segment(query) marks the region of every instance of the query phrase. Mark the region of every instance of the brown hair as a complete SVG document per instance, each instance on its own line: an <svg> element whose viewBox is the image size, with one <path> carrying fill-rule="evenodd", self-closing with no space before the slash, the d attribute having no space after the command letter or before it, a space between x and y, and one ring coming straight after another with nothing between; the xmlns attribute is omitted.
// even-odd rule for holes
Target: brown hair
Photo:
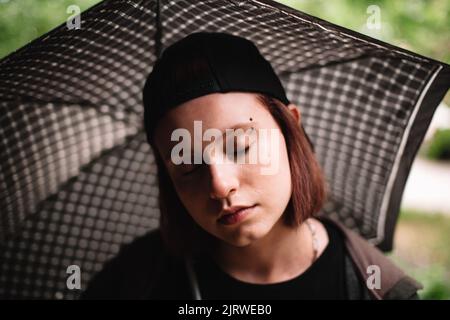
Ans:
<svg viewBox="0 0 450 320"><path fill-rule="evenodd" d="M281 130L285 138L292 179L292 194L283 217L285 224L294 227L298 226L304 221L318 212L322 207L326 199L326 184L324 176L305 133L290 112L286 105L274 98L263 94L257 94L258 99L274 118ZM160 227L163 239L170 252L177 256L193 255L211 252L218 243L218 239L201 228L191 217L179 199L166 168L151 136L150 142L156 159L159 189L159 203L161 215L160 222Z"/></svg>

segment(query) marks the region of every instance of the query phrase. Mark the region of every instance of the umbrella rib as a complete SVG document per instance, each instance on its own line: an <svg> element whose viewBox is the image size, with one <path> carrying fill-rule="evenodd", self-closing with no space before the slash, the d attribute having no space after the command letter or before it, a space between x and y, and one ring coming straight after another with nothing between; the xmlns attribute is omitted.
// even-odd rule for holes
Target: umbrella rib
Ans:
<svg viewBox="0 0 450 320"><path fill-rule="evenodd" d="M279 72L280 76L284 76L289 75L294 73L298 73L312 70L335 66L359 60L361 60L374 57L382 57L382 55L376 54L369 54L365 53L365 54L358 55L357 57L353 57L348 59L337 61L332 61L321 65L317 64L314 64L310 66L298 69L294 71L292 71L284 70ZM400 59L400 57L396 56L392 56L393 59Z"/></svg>
<svg viewBox="0 0 450 320"><path fill-rule="evenodd" d="M126 147L131 143L132 143L135 138L142 134L142 130L124 137L125 141L108 149L103 150L98 156L92 159L87 163L79 167L79 172L89 172L90 168L98 161L106 157L120 149ZM64 182L60 184L56 193L51 194L44 199L41 200L36 206L36 208L33 213L29 214L28 217L33 217L39 212L43 209L43 204L48 201L50 201L55 198L60 191L64 189L70 188L71 184L78 179L79 175L71 177Z"/></svg>
<svg viewBox="0 0 450 320"><path fill-rule="evenodd" d="M378 220L378 228L376 240L379 244L384 239L385 235L386 219L391 199L393 196L392 191L395 181L399 177L397 173L399 170L402 159L405 153L406 144L410 138L410 132L415 121L420 108L422 107L422 103L425 97L440 71L443 69L444 66L438 65L423 86L420 94L414 106L413 111L408 120L406 130L403 132L400 145L398 148L402 152L398 152L394 160L394 164L389 174L388 181L384 192L380 210L380 217Z"/></svg>
<svg viewBox="0 0 450 320"><path fill-rule="evenodd" d="M141 129L137 131L137 132L124 137L125 141L112 147L108 149L103 150L100 154L84 165L80 166L79 171L82 172L88 172L91 167L98 161L107 156L114 153L116 151L121 148L127 147L137 137L142 133ZM79 178L79 174L70 178L58 185L58 190L55 192L50 194L38 202L33 212L28 212L25 217L25 219L35 219L38 213L43 210L46 203L55 199L60 191L69 189L71 185ZM12 230L8 230L3 233L4 234L0 233L0 244L2 244L8 239L13 236L16 232L20 232L20 226L15 228Z"/></svg>
<svg viewBox="0 0 450 320"><path fill-rule="evenodd" d="M32 98L25 99L21 97L16 99L2 100L3 103L24 103L45 104L66 105L68 106L73 105L77 105L88 108L92 108L96 111L102 113L98 109L98 105L109 105L106 103L92 104L91 102L83 101L76 101L72 102L63 100L44 100ZM121 119L116 117L113 112L109 113L104 113L110 116L116 121L121 121L121 122L135 126L140 126L139 122L129 120L125 118L125 117ZM136 115L136 117L140 117L140 115L131 109L124 109L123 111L124 113Z"/></svg>
<svg viewBox="0 0 450 320"><path fill-rule="evenodd" d="M391 50L398 54L399 54L424 62L443 63L441 62L405 49L395 46L391 44L371 37L366 35L338 25L290 7L284 4L277 2L271 3L271 0L251 0L251 2L257 3L263 6L279 10L281 12L304 22L313 24L315 26L323 30L340 36L341 37L345 37L375 46L384 50ZM301 16L301 15L308 17L306 18Z"/></svg>
<svg viewBox="0 0 450 320"><path fill-rule="evenodd" d="M157 0L156 5L156 20L155 18L156 23L155 42L155 49L156 53L155 53L157 58L160 58L162 49L162 30L161 17L160 4L160 0Z"/></svg>

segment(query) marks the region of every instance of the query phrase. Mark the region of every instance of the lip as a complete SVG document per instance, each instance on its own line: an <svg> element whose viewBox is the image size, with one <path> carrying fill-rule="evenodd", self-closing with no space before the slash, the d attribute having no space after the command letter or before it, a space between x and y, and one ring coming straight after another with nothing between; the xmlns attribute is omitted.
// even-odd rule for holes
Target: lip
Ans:
<svg viewBox="0 0 450 320"><path fill-rule="evenodd" d="M241 221L246 218L251 211L256 207L256 204L252 206L235 206L228 208L230 209L223 210L218 220L219 223L225 225L232 225L237 223Z"/></svg>

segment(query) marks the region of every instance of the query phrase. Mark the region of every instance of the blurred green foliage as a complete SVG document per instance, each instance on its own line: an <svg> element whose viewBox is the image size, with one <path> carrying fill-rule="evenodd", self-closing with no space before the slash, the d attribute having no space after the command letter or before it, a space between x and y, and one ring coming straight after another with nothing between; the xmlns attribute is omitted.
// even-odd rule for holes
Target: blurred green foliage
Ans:
<svg viewBox="0 0 450 320"><path fill-rule="evenodd" d="M400 214L394 250L388 256L408 274L420 282L425 287L418 292L422 299L450 299L450 251L448 247L450 242L450 215L445 215L431 212L427 212L408 210L403 209ZM414 242L413 244L407 236L408 232L414 236Z"/></svg>
<svg viewBox="0 0 450 320"><path fill-rule="evenodd" d="M450 1L435 0L309 0L279 0L279 2L311 15L394 45L443 62L450 63ZM368 29L367 23L371 13L368 8L373 5L379 6L381 29ZM443 98L447 105L450 105L450 92Z"/></svg>
<svg viewBox="0 0 450 320"><path fill-rule="evenodd" d="M409 275L415 279L423 285L423 289L418 292L420 299L425 300L450 300L450 280L446 271L446 266L436 263L431 264L420 268L411 266L411 264L395 256L390 258Z"/></svg>
<svg viewBox="0 0 450 320"><path fill-rule="evenodd" d="M450 63L450 1L434 0L399 0L393 1L379 0L279 0L279 2L331 22L413 51L445 62ZM65 11L70 4L78 5L82 12L101 0L0 0L0 58L13 51L64 22L70 15ZM369 15L366 9L371 5L376 5L380 8L381 18L381 30L367 29L366 24Z"/></svg>
<svg viewBox="0 0 450 320"><path fill-rule="evenodd" d="M430 159L437 160L441 160L450 161L450 129L437 129L434 134L431 140L423 145L420 151L420 154Z"/></svg>
<svg viewBox="0 0 450 320"><path fill-rule="evenodd" d="M335 0L281 0L280 2L304 12L320 18L395 45L450 64L450 1L434 0ZM381 29L367 29L367 22L370 15L367 10L372 4L380 8Z"/></svg>
<svg viewBox="0 0 450 320"><path fill-rule="evenodd" d="M67 8L71 5L78 5L82 12L94 4L100 2L99 0L0 0L0 59L38 37L46 33L67 20L72 14L67 13Z"/></svg>

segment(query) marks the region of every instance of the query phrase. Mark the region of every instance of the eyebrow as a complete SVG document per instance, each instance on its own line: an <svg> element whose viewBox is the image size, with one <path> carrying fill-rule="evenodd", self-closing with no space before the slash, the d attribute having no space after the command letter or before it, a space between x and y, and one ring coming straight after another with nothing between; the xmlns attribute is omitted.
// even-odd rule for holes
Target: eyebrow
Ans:
<svg viewBox="0 0 450 320"><path fill-rule="evenodd" d="M242 129L246 129L251 128L254 124L255 126L259 124L259 122L252 121L250 122L243 122L236 124L229 128L225 128L224 130L221 130L222 134L222 139L225 134L226 134L226 130L232 129L234 129L232 130L241 128ZM171 154L171 150L169 150L164 159L164 160L167 164L168 161L170 163ZM191 155L192 157L192 154Z"/></svg>

